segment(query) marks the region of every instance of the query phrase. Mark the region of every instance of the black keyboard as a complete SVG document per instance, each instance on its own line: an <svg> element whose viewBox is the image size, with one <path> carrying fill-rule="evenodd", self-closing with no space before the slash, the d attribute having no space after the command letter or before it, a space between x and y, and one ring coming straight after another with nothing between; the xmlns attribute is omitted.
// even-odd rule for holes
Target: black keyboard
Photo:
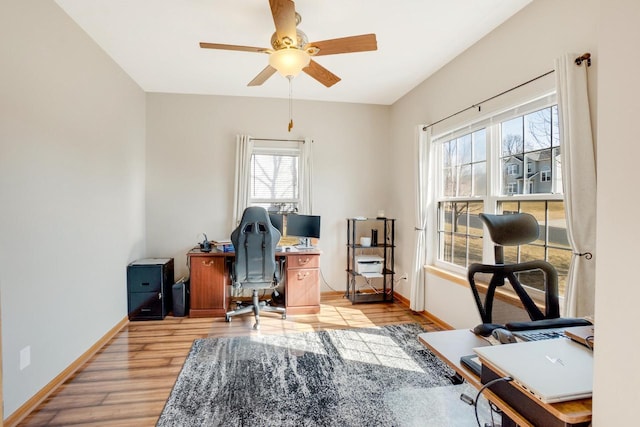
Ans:
<svg viewBox="0 0 640 427"><path fill-rule="evenodd" d="M534 330L520 331L514 332L514 335L521 339L525 341L534 341L551 339L562 338L566 338L564 333L564 329L543 329L541 330Z"/></svg>

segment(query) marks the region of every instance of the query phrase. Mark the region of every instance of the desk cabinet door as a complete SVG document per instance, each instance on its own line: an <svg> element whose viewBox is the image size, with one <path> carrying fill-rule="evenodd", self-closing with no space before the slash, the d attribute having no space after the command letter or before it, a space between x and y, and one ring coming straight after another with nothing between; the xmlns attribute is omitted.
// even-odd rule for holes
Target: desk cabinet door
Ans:
<svg viewBox="0 0 640 427"><path fill-rule="evenodd" d="M224 257L192 257L191 262L191 273L190 286L191 302L190 315L195 317L200 316L207 316L224 315L227 309L225 294L226 281L225 268L225 261Z"/></svg>
<svg viewBox="0 0 640 427"><path fill-rule="evenodd" d="M320 297L319 288L319 270L316 268L308 269L291 269L287 271L287 291L285 295L287 308L291 307L312 306L319 306Z"/></svg>

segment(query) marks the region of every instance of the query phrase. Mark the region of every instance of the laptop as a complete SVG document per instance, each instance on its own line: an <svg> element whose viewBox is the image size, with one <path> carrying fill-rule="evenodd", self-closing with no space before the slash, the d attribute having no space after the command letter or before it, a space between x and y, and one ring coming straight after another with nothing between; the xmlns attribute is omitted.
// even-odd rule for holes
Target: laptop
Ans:
<svg viewBox="0 0 640 427"><path fill-rule="evenodd" d="M544 403L553 403L592 397L593 384L593 353L585 347L568 339L550 339L543 340L474 348L474 352L480 356L481 361L487 361L504 374L511 377L513 381L529 392L533 396Z"/></svg>

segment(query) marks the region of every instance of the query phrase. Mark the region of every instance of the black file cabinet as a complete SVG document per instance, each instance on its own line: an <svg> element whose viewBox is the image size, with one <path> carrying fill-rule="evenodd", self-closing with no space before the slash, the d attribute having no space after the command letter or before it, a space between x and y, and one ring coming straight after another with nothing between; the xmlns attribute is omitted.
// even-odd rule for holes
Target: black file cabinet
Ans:
<svg viewBox="0 0 640 427"><path fill-rule="evenodd" d="M170 312L172 305L171 297L174 278L174 258L151 258L135 261L128 265L127 270L128 305L128 315L130 320L162 320Z"/></svg>

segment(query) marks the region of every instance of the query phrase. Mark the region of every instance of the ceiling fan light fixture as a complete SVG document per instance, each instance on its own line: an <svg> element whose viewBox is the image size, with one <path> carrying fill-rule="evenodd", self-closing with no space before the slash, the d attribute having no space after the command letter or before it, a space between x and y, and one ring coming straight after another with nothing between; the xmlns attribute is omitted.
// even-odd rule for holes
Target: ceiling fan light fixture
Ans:
<svg viewBox="0 0 640 427"><path fill-rule="evenodd" d="M286 77L290 76L294 77L298 75L303 69L309 65L311 59L309 55L306 51L294 47L277 50L269 55L269 65L277 70L282 76Z"/></svg>

